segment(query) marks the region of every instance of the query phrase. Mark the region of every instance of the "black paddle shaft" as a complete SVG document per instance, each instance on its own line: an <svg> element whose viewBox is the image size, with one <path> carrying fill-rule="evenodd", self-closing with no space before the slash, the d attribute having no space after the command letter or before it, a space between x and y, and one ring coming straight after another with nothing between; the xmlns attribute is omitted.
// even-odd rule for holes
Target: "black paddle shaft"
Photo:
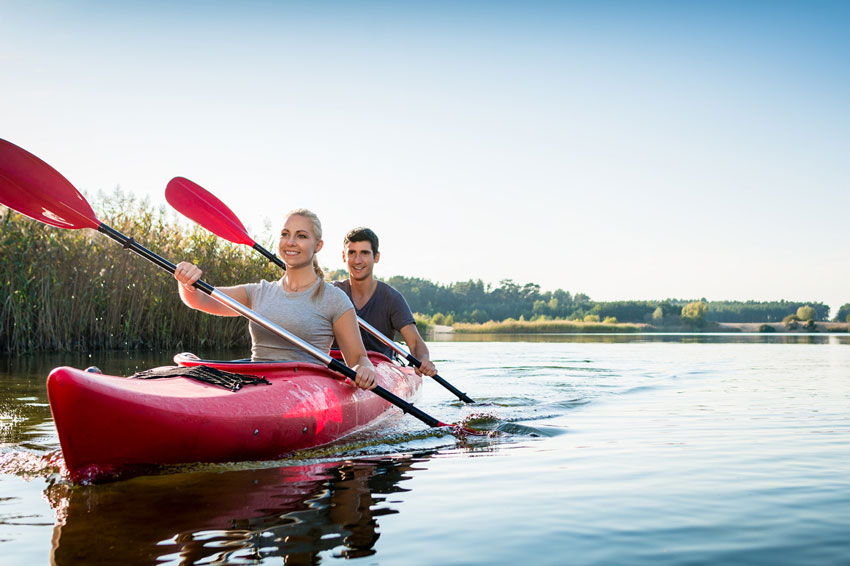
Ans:
<svg viewBox="0 0 850 566"><path fill-rule="evenodd" d="M282 259L275 254L265 249L264 247L257 243L254 243L252 248L268 259L272 263L281 268L282 270L286 271L286 266Z"/></svg>
<svg viewBox="0 0 850 566"><path fill-rule="evenodd" d="M474 403L474 400L469 397L466 393L462 392L448 382L438 374L436 374L430 377L433 379L464 402L469 403ZM405 358L410 364L418 368L422 367L421 361L414 357L412 354L408 353Z"/></svg>

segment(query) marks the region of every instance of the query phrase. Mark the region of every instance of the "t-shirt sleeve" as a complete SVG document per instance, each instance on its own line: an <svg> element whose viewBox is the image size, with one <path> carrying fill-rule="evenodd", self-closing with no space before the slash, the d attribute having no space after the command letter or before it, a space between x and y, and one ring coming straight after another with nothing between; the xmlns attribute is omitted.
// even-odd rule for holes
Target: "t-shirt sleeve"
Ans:
<svg viewBox="0 0 850 566"><path fill-rule="evenodd" d="M324 291L328 294L329 316L332 323L335 323L346 311L354 309L354 307L351 301L343 290L333 285L328 285Z"/></svg>
<svg viewBox="0 0 850 566"><path fill-rule="evenodd" d="M415 320L410 308L402 294L391 288L390 297L391 310L390 315L393 328L398 330L410 324L414 324Z"/></svg>
<svg viewBox="0 0 850 566"><path fill-rule="evenodd" d="M247 296L248 302L245 306L253 310L256 303L256 299L261 287L261 283L250 283L241 285L244 289Z"/></svg>

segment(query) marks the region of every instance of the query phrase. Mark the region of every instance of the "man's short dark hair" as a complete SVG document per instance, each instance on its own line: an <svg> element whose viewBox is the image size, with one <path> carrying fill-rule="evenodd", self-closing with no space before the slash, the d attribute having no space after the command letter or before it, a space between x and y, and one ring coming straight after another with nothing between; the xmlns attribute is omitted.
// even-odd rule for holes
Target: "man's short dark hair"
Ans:
<svg viewBox="0 0 850 566"><path fill-rule="evenodd" d="M377 255L379 251L379 241L378 237L371 229L364 227L358 227L349 231L345 237L344 242L344 247L351 242L369 241L372 249L373 255Z"/></svg>

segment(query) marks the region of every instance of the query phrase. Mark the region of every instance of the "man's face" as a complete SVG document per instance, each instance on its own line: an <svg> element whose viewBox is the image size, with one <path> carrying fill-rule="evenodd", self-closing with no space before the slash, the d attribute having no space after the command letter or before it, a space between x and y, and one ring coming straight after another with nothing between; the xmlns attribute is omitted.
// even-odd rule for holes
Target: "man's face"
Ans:
<svg viewBox="0 0 850 566"><path fill-rule="evenodd" d="M374 264L378 262L381 254L373 254L370 242L366 241L359 241L357 242L349 242L345 247L343 251L343 259L346 263L349 273L350 279L358 281L368 280L372 277Z"/></svg>

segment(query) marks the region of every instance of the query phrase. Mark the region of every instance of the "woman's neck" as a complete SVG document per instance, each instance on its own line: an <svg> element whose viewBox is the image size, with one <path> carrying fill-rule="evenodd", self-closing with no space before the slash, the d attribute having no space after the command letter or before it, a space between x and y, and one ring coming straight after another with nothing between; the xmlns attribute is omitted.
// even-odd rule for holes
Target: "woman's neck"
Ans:
<svg viewBox="0 0 850 566"><path fill-rule="evenodd" d="M284 289L289 292L295 292L302 291L312 285L317 280L317 275L311 265L307 269L301 268L289 268L283 278Z"/></svg>

